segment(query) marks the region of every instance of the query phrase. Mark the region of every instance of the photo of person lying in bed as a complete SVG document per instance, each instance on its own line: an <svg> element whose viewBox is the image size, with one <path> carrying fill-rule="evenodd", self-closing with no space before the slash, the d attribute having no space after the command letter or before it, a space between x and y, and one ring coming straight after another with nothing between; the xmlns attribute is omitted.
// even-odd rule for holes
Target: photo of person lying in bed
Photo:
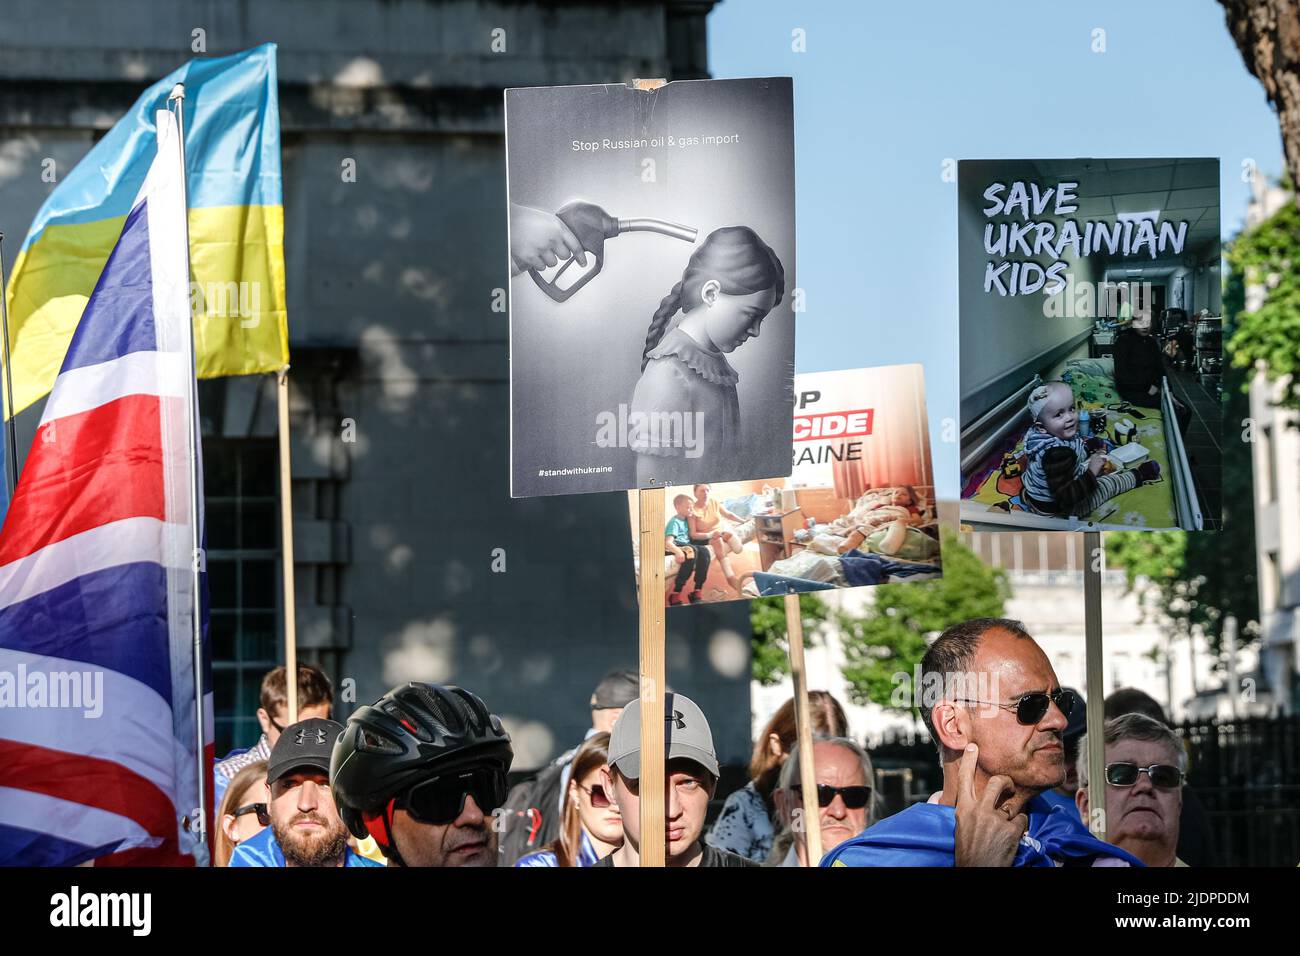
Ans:
<svg viewBox="0 0 1300 956"><path fill-rule="evenodd" d="M701 513L713 508L701 507L689 488L669 488L665 533L665 602L668 606L746 599L797 592L927 579L941 576L939 534L932 487L905 485L870 488L855 499L841 498L834 487L789 487L790 478L763 481L722 483L706 486L719 514L725 515L714 538L680 537L681 528L697 525Z"/></svg>
<svg viewBox="0 0 1300 956"><path fill-rule="evenodd" d="M634 559L639 574L642 559L663 561L665 606L681 606L932 578L942 575L940 545L922 367L912 364L797 375L791 444L791 477L665 487L663 548L652 555L640 555L639 491L628 493Z"/></svg>

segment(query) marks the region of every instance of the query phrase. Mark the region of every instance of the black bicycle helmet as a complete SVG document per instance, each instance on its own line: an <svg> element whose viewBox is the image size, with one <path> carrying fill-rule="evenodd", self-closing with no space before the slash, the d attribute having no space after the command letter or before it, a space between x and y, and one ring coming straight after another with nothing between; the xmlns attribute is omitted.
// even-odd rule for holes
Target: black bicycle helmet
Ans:
<svg viewBox="0 0 1300 956"><path fill-rule="evenodd" d="M462 688L413 681L386 694L370 706L361 707L350 716L333 749L330 770L331 789L343 822L358 839L375 836L386 854L393 855L386 836L393 801L414 784L446 766L470 763L496 765L503 774L508 771L514 755L509 738L498 717L490 713L481 698Z"/></svg>

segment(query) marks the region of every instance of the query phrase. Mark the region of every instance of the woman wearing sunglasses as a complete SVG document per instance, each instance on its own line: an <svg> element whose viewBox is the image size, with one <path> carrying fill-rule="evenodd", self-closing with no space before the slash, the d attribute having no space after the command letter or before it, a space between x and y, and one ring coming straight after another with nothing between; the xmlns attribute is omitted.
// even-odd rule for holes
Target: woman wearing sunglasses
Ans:
<svg viewBox="0 0 1300 956"><path fill-rule="evenodd" d="M214 848L213 866L226 867L235 847L264 829L270 822L266 804L256 801L263 793L267 767L266 761L257 761L241 769L227 785L216 818L218 822Z"/></svg>
<svg viewBox="0 0 1300 956"><path fill-rule="evenodd" d="M559 837L539 850L521 857L513 866L520 867L586 867L612 852L623 842L623 829L619 810L603 791L601 771L607 764L609 733L597 733L585 741L575 753L567 789Z"/></svg>
<svg viewBox="0 0 1300 956"><path fill-rule="evenodd" d="M1107 841L1125 850L1150 867L1174 867L1188 865L1177 857L1184 776L1185 752L1177 736L1164 724L1142 714L1128 714L1105 722L1105 817ZM1083 820L1089 819L1089 796L1086 758L1079 761L1079 788L1075 799ZM1080 755L1086 755L1086 734L1080 745Z"/></svg>

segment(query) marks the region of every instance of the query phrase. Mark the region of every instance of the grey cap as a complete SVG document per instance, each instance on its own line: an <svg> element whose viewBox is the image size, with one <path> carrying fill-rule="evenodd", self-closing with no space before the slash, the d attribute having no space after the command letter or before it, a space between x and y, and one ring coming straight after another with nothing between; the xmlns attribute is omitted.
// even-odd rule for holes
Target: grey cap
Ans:
<svg viewBox="0 0 1300 956"><path fill-rule="evenodd" d="M715 777L719 777L719 768L710 728L704 714L695 702L680 694L667 693L664 698L666 761L678 758L688 759L700 765ZM640 743L641 711L639 698L628 703L612 730L608 748L608 762L629 779L640 779Z"/></svg>

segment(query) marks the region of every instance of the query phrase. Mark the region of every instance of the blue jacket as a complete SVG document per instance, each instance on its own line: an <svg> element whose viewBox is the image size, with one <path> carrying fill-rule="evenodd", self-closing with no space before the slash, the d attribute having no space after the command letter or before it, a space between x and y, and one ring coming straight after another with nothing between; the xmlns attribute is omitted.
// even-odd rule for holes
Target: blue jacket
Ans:
<svg viewBox="0 0 1300 956"><path fill-rule="evenodd" d="M954 863L955 828L955 807L927 803L914 805L870 827L860 835L840 844L823 857L820 866L874 867L909 866L953 867ZM1134 866L1145 865L1125 851L1094 838L1076 814L1067 814L1063 807L1052 805L1038 796L1025 805L1029 826L1016 852L1013 866L1090 865L1097 856L1114 857Z"/></svg>
<svg viewBox="0 0 1300 956"><path fill-rule="evenodd" d="M1073 817L1077 817L1078 813L1077 804L1073 798L1061 795L1054 790L1049 790L1044 792L1039 796L1050 805L1062 807L1065 812Z"/></svg>
<svg viewBox="0 0 1300 956"><path fill-rule="evenodd" d="M547 848L527 854L515 862L512 866L525 868L546 867L558 867L558 862L555 853ZM578 867L589 867L596 863L599 858L586 830L582 829L580 835L580 844L577 863Z"/></svg>
<svg viewBox="0 0 1300 956"><path fill-rule="evenodd" d="M228 865L230 867L285 867L285 858L275 838L271 827L267 827L235 848ZM345 850L345 867L381 867L381 864L356 853L348 846Z"/></svg>

